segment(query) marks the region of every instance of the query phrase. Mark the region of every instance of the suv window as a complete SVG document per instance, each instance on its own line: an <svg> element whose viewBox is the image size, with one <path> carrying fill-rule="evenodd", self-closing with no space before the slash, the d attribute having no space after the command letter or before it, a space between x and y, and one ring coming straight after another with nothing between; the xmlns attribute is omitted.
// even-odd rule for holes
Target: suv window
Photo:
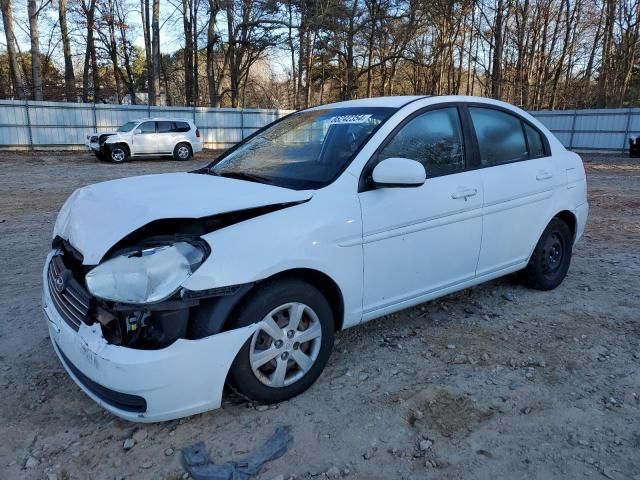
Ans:
<svg viewBox="0 0 640 480"><path fill-rule="evenodd" d="M178 122L174 122L174 132L186 132L190 131L190 125L186 122L176 121Z"/></svg>
<svg viewBox="0 0 640 480"><path fill-rule="evenodd" d="M528 154L521 120L515 116L495 109L476 107L470 107L469 109L478 142L481 164L487 166L528 158Z"/></svg>
<svg viewBox="0 0 640 480"><path fill-rule="evenodd" d="M142 131L140 132L143 134L152 134L156 132L156 129L155 122L151 121L149 122L144 122L137 128Z"/></svg>
<svg viewBox="0 0 640 480"><path fill-rule="evenodd" d="M544 157L546 154L542 138L541 133L530 125L524 121L524 127L527 139L528 146L529 150L529 154L530 158L535 158Z"/></svg>
<svg viewBox="0 0 640 480"><path fill-rule="evenodd" d="M447 107L429 111L419 115L411 120L398 131L394 138L388 143L380 153L377 160L393 157L409 158L421 162L424 166L428 176L444 175L461 171L465 168L464 151L464 146L459 115L456 107Z"/></svg>
<svg viewBox="0 0 640 480"><path fill-rule="evenodd" d="M157 122L158 128L158 133L166 133L173 132L174 130L174 122L166 121L159 121Z"/></svg>

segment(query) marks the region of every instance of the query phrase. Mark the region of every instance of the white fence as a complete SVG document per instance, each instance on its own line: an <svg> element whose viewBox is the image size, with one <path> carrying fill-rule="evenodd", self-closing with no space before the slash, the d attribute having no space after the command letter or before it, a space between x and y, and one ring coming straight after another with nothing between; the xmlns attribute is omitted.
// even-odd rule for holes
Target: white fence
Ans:
<svg viewBox="0 0 640 480"><path fill-rule="evenodd" d="M112 131L129 120L147 117L168 116L192 119L200 130L205 148L228 148L263 126L290 112L283 110L242 109L195 107L153 107L141 105L82 104L59 102L45 102L0 100L0 149L82 149L87 135L93 132L101 132Z"/></svg>
<svg viewBox="0 0 640 480"><path fill-rule="evenodd" d="M625 108L621 109L597 109L575 110L543 111L529 112L554 133L557 137L567 148L576 150L615 151L627 150L629 146L628 140L630 136L640 135L640 108Z"/></svg>
<svg viewBox="0 0 640 480"><path fill-rule="evenodd" d="M154 116L169 116L193 119L200 130L206 148L228 148L261 127L288 113L284 110L240 109L197 107L151 107L144 105L81 104L58 102L44 102L0 100L0 148L29 149L81 149L87 134L97 131L104 132L112 130L132 119ZM559 111L536 111L531 113L550 129L567 148L578 150L620 151L627 149L629 136L640 135L640 108L619 109L565 110Z"/></svg>

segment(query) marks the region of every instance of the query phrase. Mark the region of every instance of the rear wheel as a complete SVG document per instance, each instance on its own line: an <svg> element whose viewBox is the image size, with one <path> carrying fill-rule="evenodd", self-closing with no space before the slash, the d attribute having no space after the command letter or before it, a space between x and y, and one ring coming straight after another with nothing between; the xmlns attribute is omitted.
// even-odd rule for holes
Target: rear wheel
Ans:
<svg viewBox="0 0 640 480"><path fill-rule="evenodd" d="M175 146L173 154L174 159L181 161L185 161L190 159L192 155L192 151L190 145L187 143L180 143Z"/></svg>
<svg viewBox="0 0 640 480"><path fill-rule="evenodd" d="M302 281L291 279L260 286L251 294L235 316L234 327L240 327L260 322L258 329L242 348L233 363L230 372L230 379L234 387L249 399L264 403L276 403L298 395L310 387L320 375L326 364L332 350L334 335L334 325L332 311L325 297L314 287Z"/></svg>
<svg viewBox="0 0 640 480"><path fill-rule="evenodd" d="M122 145L114 145L110 147L109 157L113 162L120 163L124 162L128 159L129 155L128 149Z"/></svg>
<svg viewBox="0 0 640 480"><path fill-rule="evenodd" d="M572 247L573 237L569 228L565 222L558 218L554 218L548 225L537 243L529 263L524 272L524 278L527 284L533 288L541 290L551 290L560 285L565 277L569 267L572 254Z"/></svg>

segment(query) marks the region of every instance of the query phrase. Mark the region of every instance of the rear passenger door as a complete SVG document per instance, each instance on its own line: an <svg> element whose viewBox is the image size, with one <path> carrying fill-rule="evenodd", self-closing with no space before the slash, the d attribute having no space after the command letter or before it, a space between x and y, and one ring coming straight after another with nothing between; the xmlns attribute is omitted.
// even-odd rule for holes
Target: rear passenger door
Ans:
<svg viewBox="0 0 640 480"><path fill-rule="evenodd" d="M174 147L176 143L176 133L175 122L169 121L157 121L158 129L158 153L172 153Z"/></svg>
<svg viewBox="0 0 640 480"><path fill-rule="evenodd" d="M467 107L477 142L477 150L481 177L484 189L482 245L477 270L477 276L497 276L496 273L511 271L527 262L532 249L553 210L554 192L560 181L559 171L550 151L546 138L530 123L513 112L484 104L472 104Z"/></svg>

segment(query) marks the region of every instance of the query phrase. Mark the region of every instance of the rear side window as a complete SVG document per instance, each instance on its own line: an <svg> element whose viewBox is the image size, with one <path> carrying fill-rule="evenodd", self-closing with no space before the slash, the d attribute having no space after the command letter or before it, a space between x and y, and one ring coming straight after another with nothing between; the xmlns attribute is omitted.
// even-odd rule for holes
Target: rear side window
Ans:
<svg viewBox="0 0 640 480"><path fill-rule="evenodd" d="M156 133L156 129L155 122L151 121L149 122L145 122L141 124L138 128L141 132L143 134L152 134Z"/></svg>
<svg viewBox="0 0 640 480"><path fill-rule="evenodd" d="M469 108L478 143L481 163L484 166L488 166L524 159L529 157L521 120L513 115L494 109L474 107Z"/></svg>
<svg viewBox="0 0 640 480"><path fill-rule="evenodd" d="M384 148L380 153L377 160L394 157L408 158L422 162L429 177L454 173L464 170L465 166L463 140L459 115L456 107L446 107L440 109L428 111L412 119L398 131L394 137Z"/></svg>
<svg viewBox="0 0 640 480"><path fill-rule="evenodd" d="M157 121L158 127L158 133L168 133L174 131L174 122L164 121L159 121L158 123Z"/></svg>
<svg viewBox="0 0 640 480"><path fill-rule="evenodd" d="M527 123L523 123L527 139L529 150L529 154L530 158L536 158L543 157L546 155L543 141L540 132Z"/></svg>
<svg viewBox="0 0 640 480"><path fill-rule="evenodd" d="M174 132L187 132L190 130L190 126L187 122L183 122L177 121L179 122L174 122Z"/></svg>

